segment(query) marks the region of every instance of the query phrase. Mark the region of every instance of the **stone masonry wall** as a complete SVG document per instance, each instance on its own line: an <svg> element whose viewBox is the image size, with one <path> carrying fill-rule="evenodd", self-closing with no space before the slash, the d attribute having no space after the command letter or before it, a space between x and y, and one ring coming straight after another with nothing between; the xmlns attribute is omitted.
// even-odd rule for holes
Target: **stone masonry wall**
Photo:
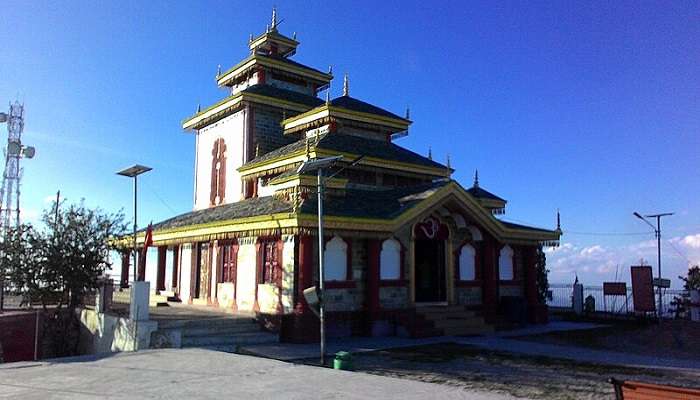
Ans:
<svg viewBox="0 0 700 400"><path fill-rule="evenodd" d="M289 118L297 113L291 112L285 112L275 108L256 105L254 110L255 132L255 140L253 152L257 146L258 155L262 155L276 149L284 146L295 141L295 137L285 137L280 123L285 118Z"/></svg>
<svg viewBox="0 0 700 400"><path fill-rule="evenodd" d="M457 287L455 292L456 300L457 304L462 305L469 305L467 306L476 305L481 305L482 301L482 295L480 287Z"/></svg>

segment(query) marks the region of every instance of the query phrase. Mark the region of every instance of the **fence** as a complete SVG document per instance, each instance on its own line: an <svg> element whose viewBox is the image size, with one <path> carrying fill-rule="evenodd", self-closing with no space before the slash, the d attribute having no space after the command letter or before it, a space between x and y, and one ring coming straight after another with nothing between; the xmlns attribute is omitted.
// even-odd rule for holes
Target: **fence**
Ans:
<svg viewBox="0 0 700 400"><path fill-rule="evenodd" d="M603 290L603 286L584 286L583 291L583 295L584 299L591 295L595 300L595 311L602 312L621 314L628 312L633 312L634 308L632 293L632 289L628 286L627 291L627 296L607 296L604 300ZM547 305L553 308L569 309L573 308L572 300L573 288L573 284L567 284L555 283L549 285L549 289L547 301ZM673 317L675 310L673 303L674 299L678 297L687 296L687 292L684 290L662 289L662 315L667 318ZM655 292L655 299L658 299L658 292Z"/></svg>

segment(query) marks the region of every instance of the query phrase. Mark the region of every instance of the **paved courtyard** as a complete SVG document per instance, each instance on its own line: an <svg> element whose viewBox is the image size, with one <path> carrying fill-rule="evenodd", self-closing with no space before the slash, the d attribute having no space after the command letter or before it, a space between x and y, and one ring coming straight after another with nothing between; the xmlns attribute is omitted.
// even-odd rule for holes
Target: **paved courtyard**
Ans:
<svg viewBox="0 0 700 400"><path fill-rule="evenodd" d="M458 387L351 372L288 363L268 359L197 349L171 349L114 354L103 357L84 357L32 363L16 363L0 366L0 399L88 399L111 398L148 399L207 398L272 399L373 399L377 398L420 399L426 398L492 400L514 399L507 395L475 391Z"/></svg>

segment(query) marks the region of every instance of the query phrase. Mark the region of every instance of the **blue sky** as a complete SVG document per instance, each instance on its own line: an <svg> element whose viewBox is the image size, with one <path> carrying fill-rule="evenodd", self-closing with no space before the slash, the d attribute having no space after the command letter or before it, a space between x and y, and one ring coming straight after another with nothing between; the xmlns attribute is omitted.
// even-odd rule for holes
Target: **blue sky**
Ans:
<svg viewBox="0 0 700 400"><path fill-rule="evenodd" d="M444 161L449 152L457 179L469 187L475 167L479 169L481 185L508 200L507 220L554 228L556 208L561 209L564 234L561 247L549 253L553 281L571 281L575 272L591 283L612 279L619 264L621 277L629 278L628 264L643 258L656 265L653 235L631 212L674 211L678 214L665 220L664 265L673 279L685 270L689 261L700 262L700 28L700 9L695 2L500 2L276 2L284 33L297 32L301 45L294 59L323 70L333 64L335 96L340 94L342 73L350 73L351 95L403 115L408 104L414 124L400 144L425 155L431 146L434 158ZM131 183L113 172L136 161L155 168L141 181L140 225L191 209L194 137L180 130L181 119L225 96L214 84L217 63L227 68L246 56L249 33L259 34L269 21L272 2L226 1L190 2L45 2L5 1L1 18L0 105L19 97L26 105L25 143L37 146L37 158L24 162L22 205L28 220L36 219L46 200L60 189L64 197L131 214Z"/></svg>

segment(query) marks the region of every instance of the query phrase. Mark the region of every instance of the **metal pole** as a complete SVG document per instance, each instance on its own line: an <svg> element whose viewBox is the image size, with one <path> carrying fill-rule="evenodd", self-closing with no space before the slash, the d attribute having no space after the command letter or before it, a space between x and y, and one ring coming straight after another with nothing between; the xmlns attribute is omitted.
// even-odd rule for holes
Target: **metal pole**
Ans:
<svg viewBox="0 0 700 400"><path fill-rule="evenodd" d="M133 263L134 276L133 281L137 281L137 240L136 236L137 230L137 174L134 177L134 213L133 236L133 255L134 265Z"/></svg>
<svg viewBox="0 0 700 400"><path fill-rule="evenodd" d="M320 362L322 366L325 365L325 349L326 345L325 340L325 308L324 304L325 300L324 285L324 272L323 249L324 245L323 226L323 171L321 167L317 171L317 185L318 207L318 235L319 257L319 285L321 296L319 304L320 332Z"/></svg>
<svg viewBox="0 0 700 400"><path fill-rule="evenodd" d="M655 218L657 218L657 226L656 233L657 239L658 273L659 282L658 291L658 302L659 318L659 322L661 322L662 314L662 298L661 275L661 239L660 220L661 216L659 215Z"/></svg>

